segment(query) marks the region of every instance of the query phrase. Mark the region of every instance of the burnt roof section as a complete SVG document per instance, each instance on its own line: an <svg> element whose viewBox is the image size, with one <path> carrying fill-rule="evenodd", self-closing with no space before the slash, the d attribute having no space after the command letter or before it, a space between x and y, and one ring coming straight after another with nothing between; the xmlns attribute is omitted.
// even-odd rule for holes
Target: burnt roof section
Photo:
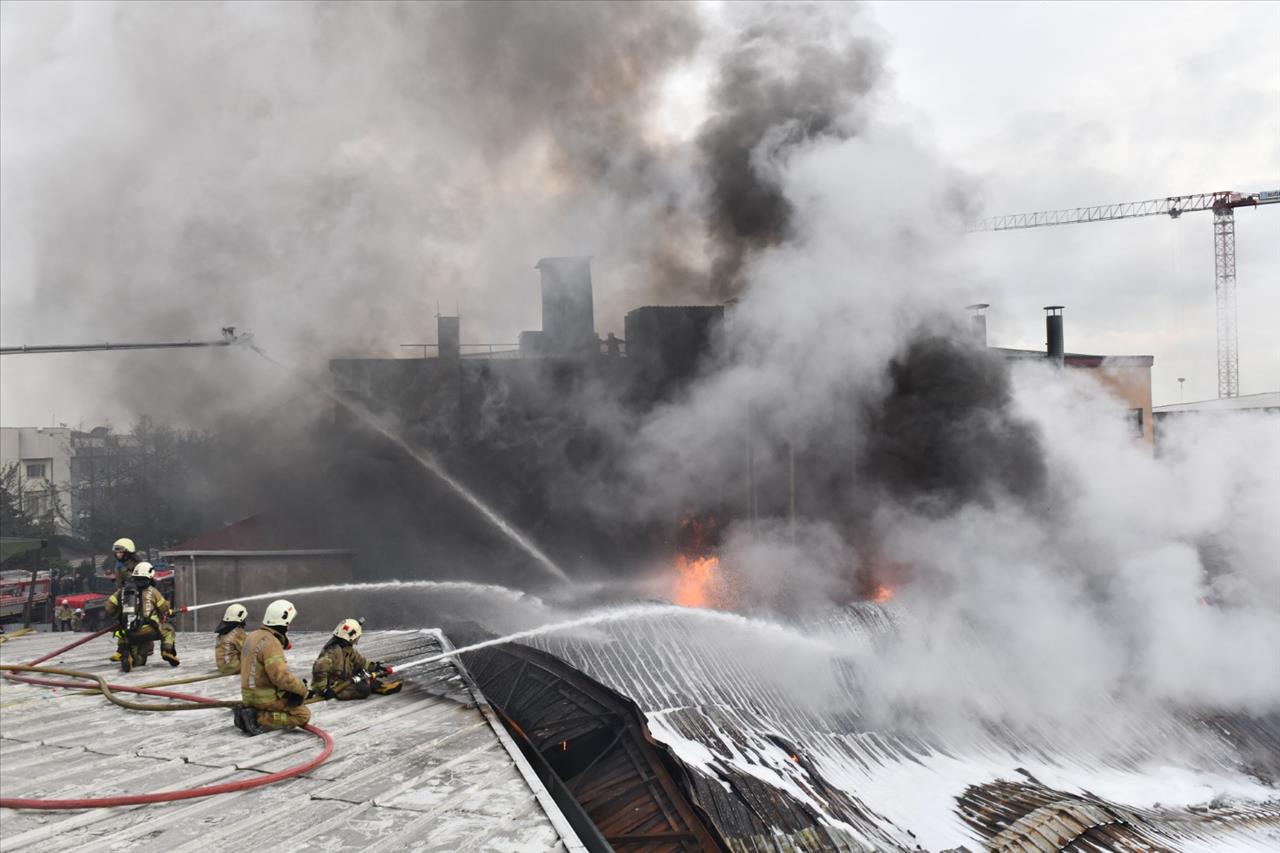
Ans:
<svg viewBox="0 0 1280 853"><path fill-rule="evenodd" d="M672 763L651 740L636 705L548 654L515 643L467 653L465 665L518 736L536 753L535 759L546 766L594 826L605 849L638 853L675 853L721 849L703 817L687 800L682 786L671 774Z"/></svg>
<svg viewBox="0 0 1280 853"><path fill-rule="evenodd" d="M308 774L263 788L194 800L136 807L64 812L3 811L4 850L45 849L52 843L61 851L106 851L127 848L178 851L236 849L252 838L278 849L580 851L585 850L463 669L444 661L414 670L402 693L358 702L327 702L311 706L313 722L334 736L334 756ZM319 749L319 739L301 732L272 732L250 739L234 729L226 709L163 714L126 711L95 696L0 681L0 788L7 797L73 798L162 791L252 777L302 763ZM152 666L125 675L107 660L114 647L108 638L93 640L48 664L107 675L113 682L134 684L211 672L213 635L182 633L178 641L185 663L180 669ZM369 631L359 646L369 657L394 662L439 652L448 642L438 631ZM0 660L25 662L64 645L72 634L44 634L19 637L0 646ZM328 633L301 633L287 656L292 671L305 676ZM238 679L232 676L172 688L221 699L239 697Z"/></svg>
<svg viewBox="0 0 1280 853"><path fill-rule="evenodd" d="M899 608L858 605L817 616L796 637L760 632L732 615L692 611L595 626L589 633L541 637L529 641L636 703L645 716L649 731L686 765L692 797L731 849L943 850L987 848L1020 818L1048 825L1043 803L1003 798L1008 789L988 786L1007 781L1033 782L1052 803L1073 796L1079 801L1075 822L1088 822L1089 808L1107 809L1139 839L1156 838L1171 849L1240 847L1259 850L1280 845L1280 788L1268 769L1280 758L1280 715L1226 722L1170 714L1129 719L1109 728L1093 726L1089 750L1050 731L1015 730L993 720L976 739L926 730L893 731L862 716L857 670L845 661L803 666L811 640L835 647L855 637L887 643L908 614ZM995 808L1004 808L998 823L975 824L962 795L988 789ZM1005 850L1067 849L1034 845L1033 834L999 842ZM1231 790L1232 797L1200 803L1193 791ZM828 691L818 703L797 698L815 686ZM1195 764L1171 759L1193 743ZM1150 795L1162 799L1164 809L1139 808Z"/></svg>

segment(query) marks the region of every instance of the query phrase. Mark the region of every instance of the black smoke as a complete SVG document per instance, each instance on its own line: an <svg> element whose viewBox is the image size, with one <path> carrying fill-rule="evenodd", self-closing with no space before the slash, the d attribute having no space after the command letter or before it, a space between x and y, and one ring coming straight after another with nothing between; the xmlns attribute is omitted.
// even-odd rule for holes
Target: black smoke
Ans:
<svg viewBox="0 0 1280 853"><path fill-rule="evenodd" d="M944 516L971 502L989 507L1002 500L1013 499L1034 506L1043 502L1048 479L1038 429L1014 410L1008 363L998 355L943 334L923 333L912 338L888 365L889 391L871 410L863 468L877 488L915 512L930 516Z"/></svg>
<svg viewBox="0 0 1280 853"><path fill-rule="evenodd" d="M866 118L866 99L882 78L882 49L868 37L845 33L841 21L826 6L771 6L737 34L719 69L711 95L711 113L697 140L707 189L706 214L715 252L710 280L716 296L721 300L740 293L744 286L743 265L751 253L795 238L794 212L779 180L779 167L791 150L824 138L843 140L857 133ZM857 9L841 5L836 13L845 19Z"/></svg>

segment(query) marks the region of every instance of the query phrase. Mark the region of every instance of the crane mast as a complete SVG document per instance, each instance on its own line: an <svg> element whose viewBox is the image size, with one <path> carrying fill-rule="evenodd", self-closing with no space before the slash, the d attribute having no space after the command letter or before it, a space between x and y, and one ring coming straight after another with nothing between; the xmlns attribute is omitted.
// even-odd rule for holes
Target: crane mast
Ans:
<svg viewBox="0 0 1280 853"><path fill-rule="evenodd" d="M1236 291L1236 254L1234 209L1280 203L1280 189L1254 193L1216 192L1124 203L998 216L966 223L967 231L1003 231L1164 215L1175 219L1188 212L1212 211L1214 230L1218 397L1233 397L1239 395L1239 368Z"/></svg>

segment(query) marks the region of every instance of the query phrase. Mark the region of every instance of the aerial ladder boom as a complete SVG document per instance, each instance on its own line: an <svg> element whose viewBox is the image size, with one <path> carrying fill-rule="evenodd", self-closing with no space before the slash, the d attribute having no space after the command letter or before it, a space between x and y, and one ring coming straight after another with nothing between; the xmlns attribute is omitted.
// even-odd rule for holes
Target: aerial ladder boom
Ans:
<svg viewBox="0 0 1280 853"><path fill-rule="evenodd" d="M1239 395L1239 368L1236 293L1235 209L1280 203L1280 189L1254 193L1216 192L1124 203L998 216L966 223L967 231L1002 231L1163 215L1173 218L1195 211L1212 211L1214 215L1215 289L1217 316L1218 397L1233 397Z"/></svg>

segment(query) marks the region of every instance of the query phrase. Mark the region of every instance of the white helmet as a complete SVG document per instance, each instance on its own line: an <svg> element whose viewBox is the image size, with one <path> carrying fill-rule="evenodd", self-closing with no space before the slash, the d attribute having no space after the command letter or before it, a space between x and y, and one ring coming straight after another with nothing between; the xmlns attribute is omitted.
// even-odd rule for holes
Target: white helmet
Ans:
<svg viewBox="0 0 1280 853"><path fill-rule="evenodd" d="M296 610L288 600L280 599L272 602L266 608L262 622L263 626L286 627L292 622L296 615Z"/></svg>
<svg viewBox="0 0 1280 853"><path fill-rule="evenodd" d="M141 578L154 579L154 567L150 562L142 561L137 564L133 569L132 573L132 577L137 578Z"/></svg>
<svg viewBox="0 0 1280 853"><path fill-rule="evenodd" d="M130 553L136 552L136 546L132 539L126 537L122 537L113 543L112 550L123 550Z"/></svg>
<svg viewBox="0 0 1280 853"><path fill-rule="evenodd" d="M246 608L240 604L232 604L226 610L223 617L223 621L228 622L243 622L247 620L248 612Z"/></svg>
<svg viewBox="0 0 1280 853"><path fill-rule="evenodd" d="M355 619L348 618L340 622L333 632L333 636L348 641L353 644L357 642L362 633L362 628L360 622Z"/></svg>

